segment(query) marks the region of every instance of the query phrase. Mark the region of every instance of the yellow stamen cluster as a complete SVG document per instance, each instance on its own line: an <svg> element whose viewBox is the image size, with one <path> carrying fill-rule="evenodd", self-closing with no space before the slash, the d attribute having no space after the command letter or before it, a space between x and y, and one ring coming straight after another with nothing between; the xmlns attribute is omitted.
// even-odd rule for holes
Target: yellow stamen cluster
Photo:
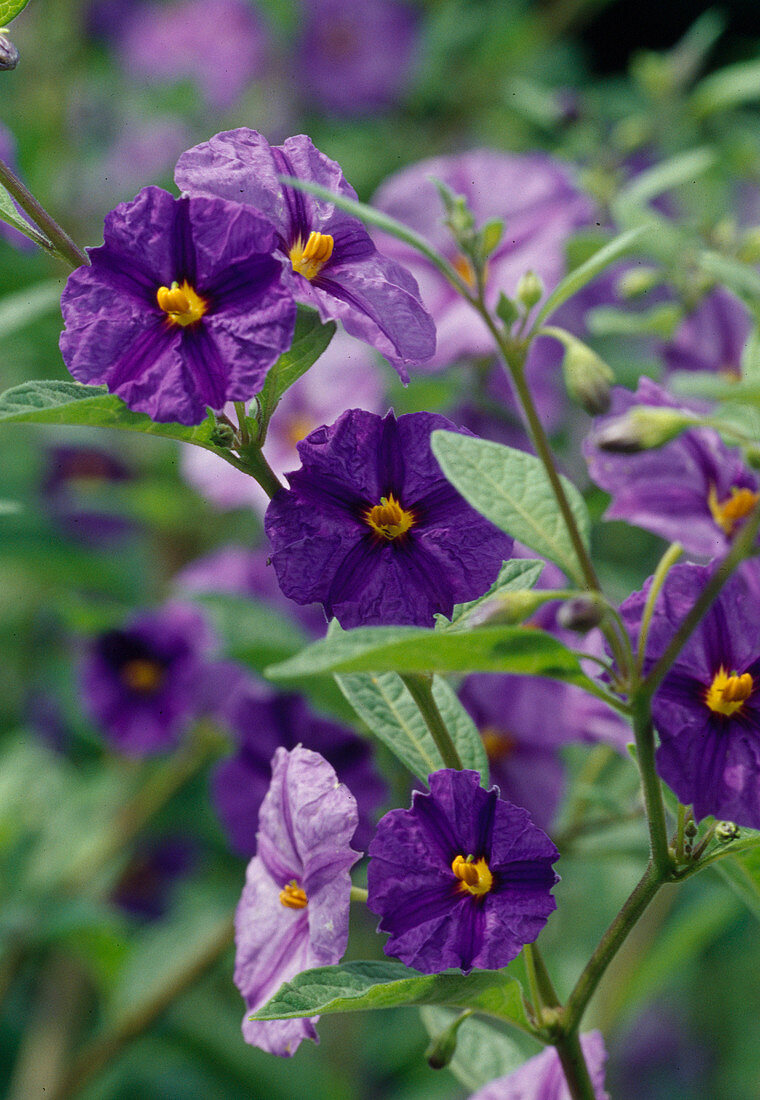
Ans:
<svg viewBox="0 0 760 1100"><path fill-rule="evenodd" d="M310 280L314 279L333 254L334 240L330 234L323 234L312 230L305 245L300 237L295 242L290 249L289 254L293 270Z"/></svg>
<svg viewBox="0 0 760 1100"><path fill-rule="evenodd" d="M488 725L481 732L481 738L489 760L494 761L504 760L512 754L516 746L515 740L505 732Z"/></svg>
<svg viewBox="0 0 760 1100"><path fill-rule="evenodd" d="M148 694L156 690L160 685L164 677L164 670L160 664L147 658L134 658L123 665L120 671L121 680L130 690L144 694Z"/></svg>
<svg viewBox="0 0 760 1100"><path fill-rule="evenodd" d="M307 896L303 888L297 885L296 879L289 881L279 895L279 900L282 905L291 909L302 909L306 907L308 902Z"/></svg>
<svg viewBox="0 0 760 1100"><path fill-rule="evenodd" d="M750 513L760 497L758 493L746 488L732 487L730 496L722 501L718 501L716 489L713 485L709 490L708 502L711 513L716 522L728 536L732 536L738 523Z"/></svg>
<svg viewBox="0 0 760 1100"><path fill-rule="evenodd" d="M156 296L158 305L167 315L167 319L170 323L185 326L197 323L207 311L208 303L198 295L194 288L185 280L180 286L175 280L170 287L162 286L158 288Z"/></svg>
<svg viewBox="0 0 760 1100"><path fill-rule="evenodd" d="M458 888L459 892L466 892L477 897L483 896L490 891L493 885L493 876L486 860L482 857L476 861L470 855L466 859L461 855L457 855L452 862L451 868L456 878L460 880Z"/></svg>
<svg viewBox="0 0 760 1100"><path fill-rule="evenodd" d="M751 696L754 686L753 679L750 673L745 673L741 675L734 673L729 675L722 666L715 675L712 682L705 692L705 703L712 711L729 717L739 711L744 703Z"/></svg>
<svg viewBox="0 0 760 1100"><path fill-rule="evenodd" d="M366 510L363 518L378 536L388 540L392 540L405 534L415 524L415 518L413 513L402 508L391 492L388 497L381 497L380 503Z"/></svg>

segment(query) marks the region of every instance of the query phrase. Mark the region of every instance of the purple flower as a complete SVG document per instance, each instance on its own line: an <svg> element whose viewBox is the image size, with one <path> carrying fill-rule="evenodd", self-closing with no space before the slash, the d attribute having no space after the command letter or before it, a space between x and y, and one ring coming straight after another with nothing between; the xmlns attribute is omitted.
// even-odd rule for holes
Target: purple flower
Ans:
<svg viewBox="0 0 760 1100"><path fill-rule="evenodd" d="M666 344L662 351L668 369L683 371L709 371L722 373L734 378L740 377L742 353L750 331L751 325L747 310L740 300L721 287L717 287L706 296L692 313L683 320L670 343Z"/></svg>
<svg viewBox="0 0 760 1100"><path fill-rule="evenodd" d="M207 657L214 641L203 618L197 610L181 604L169 604L158 610L140 614L123 628L110 630L98 636L92 643L83 668L83 690L86 707L115 749L128 755L139 756L170 750L205 707L209 694L208 680L214 667Z"/></svg>
<svg viewBox="0 0 760 1100"><path fill-rule="evenodd" d="M244 0L180 0L172 3L135 4L126 22L121 24L118 45L122 65L129 74L141 82L147 81L151 83L190 80L199 88L207 104L218 111L232 107L252 80L261 75L269 50L268 35L254 6Z"/></svg>
<svg viewBox="0 0 760 1100"><path fill-rule="evenodd" d="M716 432L705 428L690 429L662 448L631 454L608 453L595 446L596 435L613 419L637 404L678 408L678 404L663 390L648 378L641 378L635 395L619 386L613 389L611 416L597 419L584 448L592 479L613 496L612 502L605 515L605 519L623 519L672 541L679 541L688 552L705 557L712 557L723 553L736 530L758 499L758 480L744 465L739 451L727 448Z"/></svg>
<svg viewBox="0 0 760 1100"><path fill-rule="evenodd" d="M512 540L479 515L444 478L429 444L433 429L458 430L446 417L428 413L407 414L397 420L391 411L384 418L359 410L348 410L332 426L319 428L297 446L303 467L288 476L291 488L277 493L267 509L265 527L273 547L272 560L282 591L297 603L322 602L329 617L335 616L344 628L362 625L397 624L432 625L436 611L450 617L454 604L477 598L488 589L511 550Z"/></svg>
<svg viewBox="0 0 760 1100"><path fill-rule="evenodd" d="M413 792L411 810L394 809L382 818L369 849L368 907L382 918L377 930L391 933L384 950L424 973L436 973L455 966L467 973L474 967L499 970L515 958L525 944L534 942L556 904L550 891L558 879L551 866L560 854L545 833L533 825L527 812L499 798L499 788L481 789L477 772L445 769L429 775L429 793Z"/></svg>
<svg viewBox="0 0 760 1100"><path fill-rule="evenodd" d="M338 963L347 946L350 881L349 869L360 856L349 845L357 823L356 803L350 791L338 781L334 771L318 754L298 746L290 752L278 748L272 762L272 782L260 808L257 853L248 865L246 883L236 914L236 960L234 978L250 1013L263 1006L283 984L305 969ZM318 1039L314 1025L318 1018L260 1022L245 1017L242 1027L246 1042L280 1056L293 1055L303 1038Z"/></svg>
<svg viewBox="0 0 760 1100"><path fill-rule="evenodd" d="M345 409L349 393L354 405L375 412L381 410L383 386L379 373L374 368L374 356L368 347L339 331L316 364L285 392L271 420L264 449L268 462L277 475L281 476L298 461L296 444L315 428L332 421ZM222 509L251 506L263 514L270 500L257 482L213 453L196 446L183 447L182 472L189 483L213 504Z"/></svg>
<svg viewBox="0 0 760 1100"><path fill-rule="evenodd" d="M130 203L121 204L105 218L105 245L88 251L93 266L79 268L71 274L61 299L66 328L61 337L61 350L70 372L82 383L104 383L132 408L160 421L200 424L209 408L220 410L227 401L249 399L261 386L268 369L290 344L295 321L295 303L280 277L280 264L270 255L274 237L268 221L251 210L212 198L176 199L159 188L147 187Z"/></svg>
<svg viewBox="0 0 760 1100"><path fill-rule="evenodd" d="M493 310L501 292L513 297L520 277L530 269L540 276L549 291L557 284L565 270L565 245L570 234L591 219L592 205L577 189L570 171L560 162L542 154L520 155L479 150L421 161L389 178L379 189L373 201L384 212L415 229L453 263L467 283L475 278L466 258L458 253L454 240L444 223L442 205L431 176L465 197L478 225L493 217L506 220L504 239L489 259L486 282L486 302ZM444 367L459 357L493 355L493 337L471 307L424 257L402 242L380 234L384 251L410 269L419 284L423 301L435 320L438 338L436 355L426 363L429 369Z"/></svg>
<svg viewBox="0 0 760 1100"><path fill-rule="evenodd" d="M661 741L656 756L657 771L684 804L692 804L696 820L710 815L754 828L760 828L760 637L757 624L760 617L760 579L757 563L748 561L729 580L680 653L654 697L651 712ZM646 646L645 674L660 657L709 578L713 567L684 564L673 567L656 602ZM644 603L651 584L651 577L641 592L633 594L621 607L621 613L634 638L638 635Z"/></svg>
<svg viewBox="0 0 760 1100"><path fill-rule="evenodd" d="M278 747L290 749L299 743L321 754L355 795L359 813L359 823L355 843L365 849L371 837L377 807L386 799L386 787L374 768L370 744L348 728L312 712L300 696L278 694L246 677L227 704L222 717L231 726L237 741L237 752L217 767L212 782L214 803L235 849L241 854L250 855L256 850L255 833L258 810L269 784L271 757Z"/></svg>
<svg viewBox="0 0 760 1100"><path fill-rule="evenodd" d="M296 77L309 104L329 113L348 116L372 113L392 105L407 86L417 47L416 14L413 8L396 0L360 0L348 6L343 0L308 0L305 6L306 25L296 57Z"/></svg>
<svg viewBox="0 0 760 1100"><path fill-rule="evenodd" d="M195 845L187 837L176 836L142 841L113 890L111 899L115 904L135 918L144 921L156 921L165 915L170 904L172 888L177 881L190 873L197 861L198 853Z"/></svg>
<svg viewBox="0 0 760 1100"><path fill-rule="evenodd" d="M324 185L339 194L355 200L356 193L345 180L339 165L317 150L307 136L289 137L282 146L272 146L256 131L243 128L219 134L181 155L174 175L179 188L191 194L214 195L252 206L270 219L277 232L277 249L295 298L317 308L323 320L340 319L347 332L371 344L392 362L405 382L409 377L404 365L429 359L435 349L435 330L432 320L420 302L417 284L404 267L380 254L361 223L328 203L278 183L278 174L294 177Z"/></svg>
<svg viewBox="0 0 760 1100"><path fill-rule="evenodd" d="M548 1048L530 1059L516 1071L506 1076L494 1080L471 1096L469 1100L571 1100L571 1096L557 1052L552 1048ZM595 1100L610 1100L604 1085L604 1070L607 1056L601 1032L593 1031L580 1036L581 1047L585 1057L594 1091Z"/></svg>
<svg viewBox="0 0 760 1100"><path fill-rule="evenodd" d="M133 529L132 523L122 515L110 512L103 507L106 488L111 484L127 482L135 477L134 472L120 459L106 451L94 447L60 444L51 447L48 453L48 466L41 488L42 495L52 516L67 535L88 542L96 543L121 539ZM94 502L88 497L92 490L100 491Z"/></svg>

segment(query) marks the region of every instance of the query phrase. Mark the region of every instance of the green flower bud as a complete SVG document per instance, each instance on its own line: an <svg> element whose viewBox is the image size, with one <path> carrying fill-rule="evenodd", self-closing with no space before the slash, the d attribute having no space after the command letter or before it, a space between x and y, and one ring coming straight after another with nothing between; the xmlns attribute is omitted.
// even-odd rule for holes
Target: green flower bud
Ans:
<svg viewBox="0 0 760 1100"><path fill-rule="evenodd" d="M593 436L593 441L600 449L614 453L634 453L659 447L673 439L684 430L695 423L695 418L689 413L676 409L645 406L636 406L623 415L614 418Z"/></svg>
<svg viewBox="0 0 760 1100"><path fill-rule="evenodd" d="M0 71L12 70L16 68L19 58L19 54L17 49L4 32L4 28L0 28Z"/></svg>
<svg viewBox="0 0 760 1100"><path fill-rule="evenodd" d="M540 277L532 271L527 271L519 280L516 291L516 296L519 302L528 310L532 309L541 299L545 292L544 284Z"/></svg>
<svg viewBox="0 0 760 1100"><path fill-rule="evenodd" d="M236 434L234 429L231 425L221 421L217 421L214 426L211 432L210 442L215 446L222 448L229 449L235 445L236 439Z"/></svg>
<svg viewBox="0 0 760 1100"><path fill-rule="evenodd" d="M760 263L760 226L756 226L746 231L743 235L740 242L737 254L738 259L749 264L753 264Z"/></svg>
<svg viewBox="0 0 760 1100"><path fill-rule="evenodd" d="M508 330L520 316L519 311L517 306L514 301L502 292L499 297L496 308L496 313Z"/></svg>
<svg viewBox="0 0 760 1100"><path fill-rule="evenodd" d="M716 823L715 832L715 838L720 843L727 843L740 837L740 829L735 823L727 821L720 821Z"/></svg>
<svg viewBox="0 0 760 1100"><path fill-rule="evenodd" d="M663 278L662 271L651 267L639 266L624 273L617 281L617 291L622 298L627 299L637 298L647 293L661 282Z"/></svg>
<svg viewBox="0 0 760 1100"><path fill-rule="evenodd" d="M428 1063L432 1069L442 1069L450 1063L456 1051L458 1029L464 1021L472 1014L472 1010L466 1009L458 1015L446 1029L438 1036L432 1039L425 1053Z"/></svg>
<svg viewBox="0 0 760 1100"><path fill-rule="evenodd" d="M610 404L610 387L614 377L612 370L594 351L582 342L566 334L563 341L566 348L562 366L565 385L570 398L592 415L598 415L606 412Z"/></svg>
<svg viewBox="0 0 760 1100"><path fill-rule="evenodd" d="M557 621L561 627L582 633L586 633L601 623L605 613L604 605L597 599L590 595L583 595L571 599L562 604L557 613Z"/></svg>
<svg viewBox="0 0 760 1100"><path fill-rule="evenodd" d="M478 236L478 250L481 256L485 260L494 252L501 242L504 232L505 224L502 219L491 219L484 224L480 230Z"/></svg>

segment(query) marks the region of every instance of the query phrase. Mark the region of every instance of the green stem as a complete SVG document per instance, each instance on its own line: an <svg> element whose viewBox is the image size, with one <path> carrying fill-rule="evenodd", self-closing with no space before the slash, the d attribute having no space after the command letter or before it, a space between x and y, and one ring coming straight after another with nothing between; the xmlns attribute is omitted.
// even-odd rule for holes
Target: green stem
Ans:
<svg viewBox="0 0 760 1100"><path fill-rule="evenodd" d="M56 254L75 268L89 265L90 261L87 256L75 243L64 230L47 212L16 175L4 162L0 159L0 183L32 220L46 235Z"/></svg>
<svg viewBox="0 0 760 1100"><path fill-rule="evenodd" d="M606 931L579 978L565 1005L564 1016L565 1027L571 1030L579 1026L586 1007L605 971L632 929L667 878L665 873L651 860L644 875Z"/></svg>
<svg viewBox="0 0 760 1100"><path fill-rule="evenodd" d="M597 1094L592 1083L577 1031L564 1033L552 1041L558 1054L571 1096L575 1100L596 1100Z"/></svg>
<svg viewBox="0 0 760 1100"><path fill-rule="evenodd" d="M525 944L523 948L523 956L531 1002L536 1026L540 1027L542 1022L544 1003L539 986L533 949L531 944Z"/></svg>
<svg viewBox="0 0 760 1100"><path fill-rule="evenodd" d="M560 1005L560 1001L539 947L535 944L525 946L530 949L530 953L533 963L535 975L541 1000L545 1006L554 1007Z"/></svg>
<svg viewBox="0 0 760 1100"><path fill-rule="evenodd" d="M368 899L368 890L357 886L352 885L350 889L350 901L353 902L366 903Z"/></svg>
<svg viewBox="0 0 760 1100"><path fill-rule="evenodd" d="M432 691L432 676L421 674L401 674L401 679L409 691L424 718L441 756L445 768L462 770L463 766L458 752L435 701Z"/></svg>
<svg viewBox="0 0 760 1100"><path fill-rule="evenodd" d="M245 402L237 401L234 404L238 421L238 429L241 446L241 448L249 447L251 441L250 434L247 425L247 412Z"/></svg>
<svg viewBox="0 0 760 1100"><path fill-rule="evenodd" d="M677 812L676 852L676 859L679 864L683 863L685 858L685 833L686 807L679 802Z"/></svg>
<svg viewBox="0 0 760 1100"><path fill-rule="evenodd" d="M232 463L255 479L271 499L276 493L284 487L267 461L259 445L254 443L243 445L241 441L240 454L240 461Z"/></svg>
<svg viewBox="0 0 760 1100"><path fill-rule="evenodd" d="M668 573L682 553L683 547L677 542L670 545L661 559L655 571L642 616L638 642L635 669L638 677L643 667L646 649L646 644L656 601L664 583Z"/></svg>
<svg viewBox="0 0 760 1100"><path fill-rule="evenodd" d="M632 701L633 726L637 752L637 759L644 796L650 841L650 853L652 862L664 879L669 877L672 867L668 843L667 829L661 785L655 768L655 755L654 732L649 707L649 699L644 695L637 695Z"/></svg>

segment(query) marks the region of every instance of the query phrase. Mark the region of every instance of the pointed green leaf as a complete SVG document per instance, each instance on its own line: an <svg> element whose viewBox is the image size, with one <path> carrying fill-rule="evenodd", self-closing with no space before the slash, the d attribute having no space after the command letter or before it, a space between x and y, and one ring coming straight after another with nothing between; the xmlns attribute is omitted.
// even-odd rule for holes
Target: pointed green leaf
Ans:
<svg viewBox="0 0 760 1100"><path fill-rule="evenodd" d="M510 1022L525 1030L530 1030L519 983L500 971L473 971L470 975L452 974L423 975L398 963L387 961L362 961L308 970L299 974L290 983L285 983L269 1002L249 1018L259 1020L281 1019L415 1005L433 1004L470 1008Z"/></svg>
<svg viewBox="0 0 760 1100"><path fill-rule="evenodd" d="M4 27L21 12L28 2L28 0L0 0L0 28Z"/></svg>
<svg viewBox="0 0 760 1100"><path fill-rule="evenodd" d="M692 96L691 106L696 115L702 118L710 114L760 99L760 61L752 60L727 66L705 77L696 87Z"/></svg>
<svg viewBox="0 0 760 1100"><path fill-rule="evenodd" d="M512 535L541 555L555 562L569 575L583 583L583 576L570 538L543 465L536 456L501 444L454 432L436 430L431 435L432 449L446 477L471 505L502 530ZM562 477L564 488L584 542L588 545L590 522L584 499L572 483Z"/></svg>
<svg viewBox="0 0 760 1100"><path fill-rule="evenodd" d="M429 774L444 767L439 751L415 702L399 676L394 671L382 674L354 674L334 677L341 690L359 716L376 736L419 778L425 783ZM488 783L488 762L481 738L472 720L449 685L436 676L433 681L433 696L454 742L464 767L480 772L483 785Z"/></svg>
<svg viewBox="0 0 760 1100"><path fill-rule="evenodd" d="M509 592L531 590L538 580L545 562L527 559L511 559L504 563L494 584L482 597L464 604L455 605L450 622L443 616L437 616L436 629L447 630L465 629L478 619L478 612L498 603L499 597Z"/></svg>
<svg viewBox="0 0 760 1100"><path fill-rule="evenodd" d="M49 280L3 297L0 301L0 340L36 320L40 316L54 311L59 306L62 284L55 280Z"/></svg>
<svg viewBox="0 0 760 1100"><path fill-rule="evenodd" d="M31 240L37 245L50 251L53 247L50 241L37 230L23 217L14 204L10 194L0 184L0 219L13 227ZM3 22L0 18L0 27ZM3 1L0 0L0 7Z"/></svg>
<svg viewBox="0 0 760 1100"><path fill-rule="evenodd" d="M515 1071L525 1060L525 1055L511 1038L491 1022L472 1016L463 1022L457 1032L457 1044L453 1058L447 1067L470 1092L482 1087L495 1079ZM424 1006L419 1010L422 1021L432 1040L441 1034L458 1016L457 1011L434 1006Z"/></svg>
<svg viewBox="0 0 760 1100"><path fill-rule="evenodd" d="M317 360L327 348L336 330L335 322L323 324L316 310L299 305L293 341L290 349L281 355L277 361L270 369L258 398L261 420L263 441L271 417L285 391L299 379Z"/></svg>

